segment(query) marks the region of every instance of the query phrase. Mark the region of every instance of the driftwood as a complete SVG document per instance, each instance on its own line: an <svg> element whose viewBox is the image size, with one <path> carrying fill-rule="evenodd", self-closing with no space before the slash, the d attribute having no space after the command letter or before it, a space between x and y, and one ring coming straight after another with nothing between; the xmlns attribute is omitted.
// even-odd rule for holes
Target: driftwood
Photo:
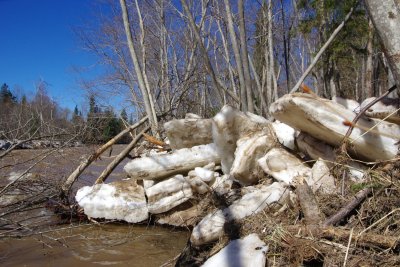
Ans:
<svg viewBox="0 0 400 267"><path fill-rule="evenodd" d="M81 163L69 177L67 178L62 186L61 191L61 198L66 199L70 190L70 189L75 181L84 170L95 160L111 146L115 143L127 133L135 129L141 125L146 121L148 117L147 116L143 118L138 122L122 131L117 135L99 148L88 158L81 162Z"/></svg>
<svg viewBox="0 0 400 267"><path fill-rule="evenodd" d="M348 241L351 235L352 243L356 242L358 245L366 247L374 248L379 247L385 249L399 249L399 238L395 236L389 236L374 234L365 233L361 234L354 230L352 235L350 230L344 229L336 227L306 227L298 225L293 226L289 226L285 229L292 235L296 237L307 237L333 239L343 241Z"/></svg>
<svg viewBox="0 0 400 267"><path fill-rule="evenodd" d="M130 152L135 146L138 142L145 134L150 128L148 125L143 131L139 133L131 143L110 163L97 179L95 182L95 184L103 183L111 173L117 166Z"/></svg>
<svg viewBox="0 0 400 267"><path fill-rule="evenodd" d="M365 200L372 191L372 189L370 188L365 188L357 193L351 201L334 215L327 219L323 224L324 226L328 226L337 224L338 223L348 216L353 210Z"/></svg>
<svg viewBox="0 0 400 267"><path fill-rule="evenodd" d="M296 186L296 193L299 200L300 205L304 215L305 219L307 225L314 225L319 224L322 220L322 215L317 202L313 193L310 187L304 179Z"/></svg>

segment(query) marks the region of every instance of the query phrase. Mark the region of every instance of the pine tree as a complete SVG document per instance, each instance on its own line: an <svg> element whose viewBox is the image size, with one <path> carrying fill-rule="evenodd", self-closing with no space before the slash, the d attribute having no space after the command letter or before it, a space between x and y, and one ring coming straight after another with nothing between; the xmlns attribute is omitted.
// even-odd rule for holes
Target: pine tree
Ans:
<svg viewBox="0 0 400 267"><path fill-rule="evenodd" d="M9 86L5 83L1 86L0 93L0 102L5 103L16 103L16 97L14 96L13 95L9 88Z"/></svg>
<svg viewBox="0 0 400 267"><path fill-rule="evenodd" d="M128 121L128 116L125 108L123 108L120 115L122 119L126 122Z"/></svg>

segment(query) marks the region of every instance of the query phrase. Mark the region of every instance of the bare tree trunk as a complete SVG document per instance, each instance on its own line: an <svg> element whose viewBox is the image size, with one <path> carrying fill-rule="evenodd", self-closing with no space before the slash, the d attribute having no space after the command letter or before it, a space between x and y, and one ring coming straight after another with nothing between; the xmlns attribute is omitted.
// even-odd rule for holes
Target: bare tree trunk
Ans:
<svg viewBox="0 0 400 267"><path fill-rule="evenodd" d="M399 33L400 25L400 2L397 0L383 0L379 1L373 0L365 0L368 12L378 34L382 42L385 49L383 49L385 55L388 61L389 65L397 84L400 85L400 37Z"/></svg>
<svg viewBox="0 0 400 267"><path fill-rule="evenodd" d="M246 88L246 92L247 102L248 111L254 113L254 108L252 90L251 78L249 65L247 45L247 41L245 24L244 11L243 0L238 0L239 22L239 32L241 47L241 55L243 66L243 70Z"/></svg>
<svg viewBox="0 0 400 267"><path fill-rule="evenodd" d="M268 111L268 106L266 102L264 94L263 94L261 85L260 80L253 63L251 58L249 55L249 61L251 69L253 73L258 91L260 98L260 115L264 115L262 114L262 110L265 110L267 113Z"/></svg>
<svg viewBox="0 0 400 267"><path fill-rule="evenodd" d="M243 70L243 66L236 35L234 28L233 19L231 10L229 0L224 0L225 6L229 32L236 63L239 78L240 88L240 98L241 110L243 111L248 111L246 92L245 80Z"/></svg>
<svg viewBox="0 0 400 267"><path fill-rule="evenodd" d="M269 59L269 74L272 80L273 91L274 93L274 97L273 101L277 100L279 98L278 91L277 80L275 72L275 63L274 58L273 43L272 28L273 24L272 13L272 0L269 1L268 12L268 39Z"/></svg>
<svg viewBox="0 0 400 267"><path fill-rule="evenodd" d="M368 34L367 47L367 59L366 63L365 84L365 88L366 98L368 98L374 96L373 83L373 64L372 60L373 54L373 27L372 22L373 21L369 20Z"/></svg>
<svg viewBox="0 0 400 267"><path fill-rule="evenodd" d="M128 13L126 4L126 0L120 0L120 3L122 11L124 25L125 31L127 38L128 45L131 57L134 64L135 70L138 80L139 87L143 96L146 113L148 115L153 135L156 135L158 126L156 114L153 113L153 111L149 93L146 87L142 73L142 70L138 60L137 56L133 42L133 38L131 32Z"/></svg>
<svg viewBox="0 0 400 267"><path fill-rule="evenodd" d="M286 31L285 26L285 15L284 11L285 9L283 4L283 0L281 0L281 6L282 24L282 28L283 42L284 58L286 77L286 82L287 92L289 92L290 81L289 64L288 48Z"/></svg>
<svg viewBox="0 0 400 267"><path fill-rule="evenodd" d="M224 56L227 63L228 68L229 72L229 76L231 81L232 87L235 93L237 93L236 82L235 84L234 76L232 68L232 65L230 61L230 58L228 45L224 34L222 30L221 24L219 20L216 20L217 24L221 37L221 39L224 49L225 56Z"/></svg>
<svg viewBox="0 0 400 267"><path fill-rule="evenodd" d="M181 0L181 4L188 19L189 23L189 25L194 35L199 48L205 62L206 68L210 76L212 84L216 91L220 101L221 103L223 100L223 96L222 92L224 89L222 85L218 80L218 79L215 73L208 55L208 53L205 47L199 32L199 30L194 20L187 3L186 0Z"/></svg>
<svg viewBox="0 0 400 267"><path fill-rule="evenodd" d="M137 0L135 0L136 7L139 19L139 25L141 30L140 43L142 51L142 66L141 64L142 69L142 73L146 89L149 99L150 106L152 113L153 119L156 123L155 126L158 127L156 112L155 108L155 104L148 79L146 72L146 54L145 37L145 33L143 20L139 6ZM154 131L153 134L157 134Z"/></svg>
<svg viewBox="0 0 400 267"><path fill-rule="evenodd" d="M354 8L351 8L351 9L344 19L338 26L326 42L321 48L311 63L296 84L289 93L293 93L297 90L314 67L324 52L332 42L334 39L344 26L346 22L350 19L351 15L353 14Z"/></svg>

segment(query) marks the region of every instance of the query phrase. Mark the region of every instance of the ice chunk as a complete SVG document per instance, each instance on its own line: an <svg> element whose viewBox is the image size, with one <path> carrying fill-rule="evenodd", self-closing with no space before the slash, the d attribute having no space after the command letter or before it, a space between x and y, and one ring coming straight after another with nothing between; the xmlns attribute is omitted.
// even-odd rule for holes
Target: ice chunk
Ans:
<svg viewBox="0 0 400 267"><path fill-rule="evenodd" d="M177 120L173 120L165 123L164 126L165 132L168 138L170 145L172 149L189 148L194 146L212 143L212 138L211 127L212 123L211 119L203 119L193 118L191 116L188 118Z"/></svg>
<svg viewBox="0 0 400 267"><path fill-rule="evenodd" d="M343 98L341 97L336 97L338 96L334 97L333 96L332 101L333 101L354 112L357 113L360 111L360 103L357 102L357 101L350 99Z"/></svg>
<svg viewBox="0 0 400 267"><path fill-rule="evenodd" d="M266 266L266 255L268 251L268 246L259 238L257 234L253 233L241 239L234 240L230 242L227 246L222 249L216 254L207 260L201 267L243 267L247 266L256 267L262 267Z"/></svg>
<svg viewBox="0 0 400 267"><path fill-rule="evenodd" d="M146 190L146 194L148 199L148 209L150 213L156 214L168 211L177 206L190 199L193 195L190 185L182 175L176 175L176 176L160 182L151 187Z"/></svg>
<svg viewBox="0 0 400 267"><path fill-rule="evenodd" d="M212 144L196 146L191 148L186 148L177 150L172 153L168 154L157 155L134 159L124 166L124 170L134 179L160 179L173 176L172 175L186 173L195 168L207 165L211 162L220 163L220 158L216 146L212 142Z"/></svg>
<svg viewBox="0 0 400 267"><path fill-rule="evenodd" d="M213 117L212 132L213 142L216 144L218 152L221 158L222 171L225 175L229 173L234 160L234 155L236 148L236 141L246 136L251 135L260 131L265 127L268 127L270 122L264 118L248 112L244 113L226 104L217 115Z"/></svg>
<svg viewBox="0 0 400 267"><path fill-rule="evenodd" d="M374 118L383 119L387 117L387 121L399 124L400 122L400 113L398 110L400 106L400 103L399 98L388 98L386 97L369 108L365 113L368 116ZM361 107L362 108L363 108L376 99L376 97L371 97L373 98L368 98L362 102Z"/></svg>
<svg viewBox="0 0 400 267"><path fill-rule="evenodd" d="M273 177L277 180L283 182L287 184L292 184L297 176L310 177L311 173L311 169L307 166L299 159L295 156L288 152L282 148L273 148L263 157L258 160L260 167L267 173Z"/></svg>
<svg viewBox="0 0 400 267"><path fill-rule="evenodd" d="M284 146L292 150L295 150L295 138L298 132L293 128L286 124L279 121L274 121L276 122L271 123L279 142L280 143Z"/></svg>
<svg viewBox="0 0 400 267"><path fill-rule="evenodd" d="M345 135L349 127L347 122L351 122L357 114L332 101L319 98L308 94L296 93L281 97L271 105L270 112L275 118L299 130L306 132L316 138L335 146L339 146L342 142ZM351 143L349 151L356 157L363 159L375 161L378 160L386 160L395 158L398 152L398 142L400 134L400 126L395 124L384 122L378 123L372 119L360 118L349 139ZM376 127L371 131L365 132L373 127Z"/></svg>
<svg viewBox="0 0 400 267"><path fill-rule="evenodd" d="M275 203L286 201L286 197L288 196L286 188L279 183L274 183L267 186L262 186L260 189L244 195L241 199L237 200L231 205L223 210L218 210L209 214L201 220L199 224L193 229L190 240L195 245L200 245L214 241L224 235L224 224L234 220L238 220L259 212L263 210L268 206L270 206Z"/></svg>
<svg viewBox="0 0 400 267"><path fill-rule="evenodd" d="M126 181L120 181L107 184L97 184L93 186L84 186L77 191L75 198L81 208L82 207L86 215L93 218L100 218L122 220L133 223L140 222L148 219L148 210L143 187L139 185L137 185L135 181L128 180Z"/></svg>
<svg viewBox="0 0 400 267"><path fill-rule="evenodd" d="M237 144L237 148L235 152L235 158L232 165L230 173L233 178L239 182L244 185L254 184L263 176L263 172L261 168L259 168L257 161L260 158L268 151L277 144L274 134L270 128L266 128L261 132L253 135L249 137L244 137L238 140Z"/></svg>

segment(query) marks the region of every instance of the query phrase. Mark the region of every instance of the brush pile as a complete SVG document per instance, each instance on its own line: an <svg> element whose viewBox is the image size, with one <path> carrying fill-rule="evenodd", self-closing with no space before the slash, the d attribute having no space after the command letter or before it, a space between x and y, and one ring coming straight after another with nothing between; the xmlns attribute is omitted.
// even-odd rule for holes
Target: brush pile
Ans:
<svg viewBox="0 0 400 267"><path fill-rule="evenodd" d="M176 264L182 266L227 266L234 261L237 266L265 266L267 260L269 266L400 266L399 248L400 224L400 177L398 155L400 131L398 109L398 103L387 99L370 109L356 123L352 123L359 110L355 103L341 99L327 100L308 94L297 93L283 96L270 106L270 113L276 120L269 120L251 113L242 112L230 106L225 106L212 119L204 119L190 113L185 119L169 121L163 126L172 152L151 152L128 163L124 169L130 178L122 181L83 187L77 193L75 198L88 217L121 220L132 223L137 223L151 219L160 224L191 228L192 233L187 248L183 251ZM345 136L350 126L355 127L350 135Z"/></svg>

